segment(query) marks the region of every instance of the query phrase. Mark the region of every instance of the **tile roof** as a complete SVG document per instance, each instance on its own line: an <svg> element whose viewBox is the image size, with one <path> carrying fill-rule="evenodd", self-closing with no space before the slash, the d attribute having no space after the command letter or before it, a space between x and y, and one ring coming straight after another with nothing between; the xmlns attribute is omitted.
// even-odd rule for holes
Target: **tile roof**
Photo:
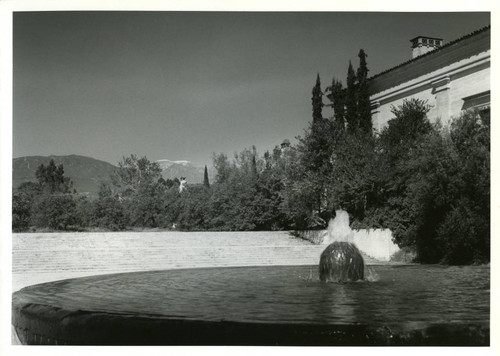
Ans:
<svg viewBox="0 0 500 356"><path fill-rule="evenodd" d="M434 50L422 55L415 58L409 60L398 65L383 71L367 79L371 80L392 71L396 69L404 66L410 63L418 61L442 51L451 46L468 38L475 36L480 33L491 30L491 26L489 25L457 39L448 43L447 43L440 47Z"/></svg>

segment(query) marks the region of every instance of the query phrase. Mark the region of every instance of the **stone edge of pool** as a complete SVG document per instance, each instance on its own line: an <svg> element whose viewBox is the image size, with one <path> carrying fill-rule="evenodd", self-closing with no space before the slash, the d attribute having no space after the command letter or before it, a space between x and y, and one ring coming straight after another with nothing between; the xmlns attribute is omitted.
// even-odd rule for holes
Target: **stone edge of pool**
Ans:
<svg viewBox="0 0 500 356"><path fill-rule="evenodd" d="M239 322L222 320L216 321L177 319L159 315L126 314L77 310L67 310L50 305L37 304L23 297L23 291L14 293L13 302L12 325L21 343L27 345L118 345L122 346L139 345L174 345L193 346L197 345L280 346L490 346L490 330L488 326L475 324L439 324L404 332L396 332L387 327L374 327L358 324L344 324L338 325L326 324Z"/></svg>

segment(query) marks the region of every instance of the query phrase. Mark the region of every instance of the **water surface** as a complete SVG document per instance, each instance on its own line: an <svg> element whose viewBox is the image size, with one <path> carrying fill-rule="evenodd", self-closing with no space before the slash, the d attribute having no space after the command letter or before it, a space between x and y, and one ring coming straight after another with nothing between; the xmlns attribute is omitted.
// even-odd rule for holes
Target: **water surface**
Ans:
<svg viewBox="0 0 500 356"><path fill-rule="evenodd" d="M458 267L410 265L396 266L369 266L368 276L370 280L345 284L319 282L317 266L292 266L219 268L174 270L131 273L89 277L45 284L43 289L36 286L23 289L24 296L65 308L76 308L83 310L145 315L153 315L192 320L281 323L342 324L358 324L374 326L386 326L400 330L420 328L435 324L477 324L488 326L490 309L490 266L474 266Z"/></svg>

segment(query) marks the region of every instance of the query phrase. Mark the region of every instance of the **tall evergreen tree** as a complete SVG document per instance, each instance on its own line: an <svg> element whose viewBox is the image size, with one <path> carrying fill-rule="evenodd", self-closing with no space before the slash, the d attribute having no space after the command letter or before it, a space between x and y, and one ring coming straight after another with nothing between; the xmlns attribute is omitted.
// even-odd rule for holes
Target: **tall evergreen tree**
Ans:
<svg viewBox="0 0 500 356"><path fill-rule="evenodd" d="M359 125L358 122L357 97L356 79L357 79L351 62L349 62L347 77L347 85L345 101L345 107L346 109L345 114L345 118L347 125L348 131L352 132L356 131Z"/></svg>
<svg viewBox="0 0 500 356"><path fill-rule="evenodd" d="M372 129L371 111L367 77L368 77L368 72L366 60L367 55L362 48L357 56L360 58L360 64L357 73L358 84L357 91L357 101L358 123L360 130L365 133L370 133Z"/></svg>
<svg viewBox="0 0 500 356"><path fill-rule="evenodd" d="M253 178L256 178L257 174L257 168L256 155L255 153L252 157L251 164L251 173Z"/></svg>
<svg viewBox="0 0 500 356"><path fill-rule="evenodd" d="M341 129L345 128L345 94L343 88L343 86L341 82L334 78L333 77L331 86L326 89L330 92L326 97L331 101L334 112L334 119L335 125L337 129Z"/></svg>
<svg viewBox="0 0 500 356"><path fill-rule="evenodd" d="M207 167L205 164L204 175L203 185L208 188L210 185L208 175Z"/></svg>
<svg viewBox="0 0 500 356"><path fill-rule="evenodd" d="M315 123L321 121L323 117L322 116L322 109L324 105L322 99L323 93L321 89L320 77L318 72L315 86L314 86L312 91L312 95L313 123Z"/></svg>

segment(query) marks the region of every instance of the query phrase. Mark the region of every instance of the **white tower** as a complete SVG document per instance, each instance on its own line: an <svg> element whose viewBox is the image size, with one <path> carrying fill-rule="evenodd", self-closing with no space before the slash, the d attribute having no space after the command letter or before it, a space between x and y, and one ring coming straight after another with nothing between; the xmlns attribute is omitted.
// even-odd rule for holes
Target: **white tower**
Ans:
<svg viewBox="0 0 500 356"><path fill-rule="evenodd" d="M181 177L180 180L179 193L180 193L188 187L186 187L187 181L185 177Z"/></svg>

